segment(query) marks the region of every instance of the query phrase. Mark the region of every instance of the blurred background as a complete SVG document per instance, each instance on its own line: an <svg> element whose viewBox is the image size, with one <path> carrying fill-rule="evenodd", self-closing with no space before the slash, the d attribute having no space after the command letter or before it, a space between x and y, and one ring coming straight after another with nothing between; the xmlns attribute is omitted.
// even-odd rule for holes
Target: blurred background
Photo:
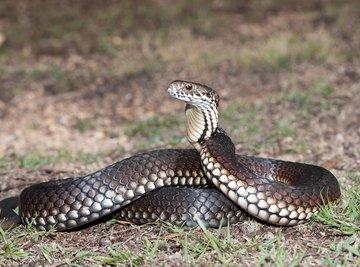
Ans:
<svg viewBox="0 0 360 267"><path fill-rule="evenodd" d="M217 89L221 96L221 120L241 150L248 153L287 157L287 154L303 155L309 149L325 157L324 161L343 155L345 150L356 151L351 144L358 140L358 129L353 127L358 121L359 92L360 12L358 1L227 1L223 0L205 1L168 1L162 0L132 1L55 1L46 0L19 1L3 0L0 4L0 156L5 167L8 162L25 167L59 160L72 162L83 158L93 160L100 156L116 153L114 157L158 147L188 146L185 137L183 105L167 96L166 87L174 79L185 79L204 83ZM319 150L319 145L336 147ZM356 139L346 145L351 135ZM309 160L317 161L316 155Z"/></svg>
<svg viewBox="0 0 360 267"><path fill-rule="evenodd" d="M312 223L293 228L271 227L252 221L233 227L209 235L200 229L180 230L162 224L137 227L112 222L91 227L78 232L39 235L28 230L15 238L1 233L0 262L8 266L71 265L91 266L100 261L102 265L157 266L211 266L215 265L274 266L354 266L359 262L358 205L360 170L360 5L358 0L287 1L283 0L199 0L195 1L137 0L120 1L24 0L1 0L0 8L0 198L17 195L28 185L48 180L84 175L137 152L161 148L190 148L185 136L184 104L169 97L166 90L169 83L176 79L192 80L212 86L220 95L220 123L230 135L238 153L316 164L328 168L340 181L343 196L336 208L328 209L331 214L319 223ZM335 230L330 230L329 225L335 225Z"/></svg>

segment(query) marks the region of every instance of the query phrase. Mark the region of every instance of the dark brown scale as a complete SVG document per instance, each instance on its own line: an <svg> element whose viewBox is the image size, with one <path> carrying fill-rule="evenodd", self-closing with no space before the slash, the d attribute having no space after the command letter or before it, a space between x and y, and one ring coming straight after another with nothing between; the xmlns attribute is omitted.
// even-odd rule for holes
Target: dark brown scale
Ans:
<svg viewBox="0 0 360 267"><path fill-rule="evenodd" d="M293 199L289 196L288 196L283 199L289 204L293 202Z"/></svg>
<svg viewBox="0 0 360 267"><path fill-rule="evenodd" d="M259 192L263 192L265 190L265 186L260 184L261 185L257 185L256 187Z"/></svg>
<svg viewBox="0 0 360 267"><path fill-rule="evenodd" d="M251 186L255 184L253 180L249 178L247 180L246 178L246 182L248 185L252 185Z"/></svg>
<svg viewBox="0 0 360 267"><path fill-rule="evenodd" d="M238 205L253 215L262 219L266 219L266 217L262 218L259 214L260 207L256 209L248 209L249 205L248 194L239 195L248 190L253 191L255 186L257 192L261 192L267 197L265 200L269 205L281 203L278 209L283 209L285 204L288 208L293 205L298 208L309 206L322 205L334 200L340 196L340 190L339 185L335 177L328 171L321 167L307 164L288 162L277 160L240 156L236 156L234 146L231 140L223 131L219 131L209 138L202 146L201 156L210 154L212 158L221 159L220 164L228 171L244 183L245 190L238 190L239 188L231 192L238 195ZM268 222L276 224L286 225L289 223L292 225L296 224L294 221L304 220L305 218L292 217L291 220L280 221L281 218L287 218L277 214L278 218ZM224 193L229 193L226 191L232 187L220 187L230 183L230 179L223 179L223 183L220 179L215 184L219 189L228 188ZM206 165L203 160L204 167L212 180L217 177L208 163ZM258 183L259 178L263 184ZM300 216L299 212L296 216Z"/></svg>
<svg viewBox="0 0 360 267"><path fill-rule="evenodd" d="M129 219L136 223L143 223L153 221L159 218L167 219L192 225L196 225L195 213L209 226L219 226L221 221L217 218L226 217L225 222L231 223L236 222L243 218L243 213L221 193L213 188L196 187L183 189L168 187L161 188L161 184L175 186L179 185L184 178L184 185L192 185L197 178L200 184L207 185L200 162L199 153L195 150L161 150L138 155L121 161L84 177L72 178L38 184L25 189L21 194L19 211L23 221L29 223L34 221L34 225L40 229L49 229L54 227L58 230L67 230L90 222L115 211L124 218L127 214ZM225 137L219 136L210 141L207 148L218 162L239 180L243 181L246 187L252 186L269 199L281 200L289 206L294 205L298 207L314 207L318 204L324 204L335 199L340 196L339 186L334 176L323 168L311 165L251 157L235 155L232 143ZM138 211L143 211L144 215L138 219L133 215ZM167 174L164 179L160 174L161 170ZM144 191L135 190L141 186ZM70 214L74 215L76 219L70 218ZM39 223L45 220L45 225ZM267 178L271 174L273 179ZM164 183L157 183L162 179Z"/></svg>
<svg viewBox="0 0 360 267"><path fill-rule="evenodd" d="M186 173L191 175L191 180L198 178L202 184L206 184L199 160L198 152L194 150L161 150L153 152L141 154L121 161L85 177L74 178L38 184L25 189L22 193L20 199L20 214L24 222L34 221L34 225L40 229L49 229L54 227L58 230L67 230L90 222L115 211L127 204L136 201L143 193L136 191L137 187L146 184L152 183L152 187L159 187L154 183L163 178L159 177L160 169L166 171L167 175L181 173L180 179L172 179L172 185L176 185L184 178ZM199 213L199 205L199 200L195 203L189 203L195 199L191 196L182 201L177 200L182 196L178 194L161 195L168 199L165 204L154 200L151 204L158 208L152 209L160 212L165 210L169 211L168 218L179 210L187 210L186 218L192 218L189 214ZM206 188L195 188L193 193L201 194ZM216 218L210 218L207 224L215 225ZM74 217L70 219L69 212L75 212ZM46 223L42 224L41 216ZM209 203L207 199L201 203ZM151 191L146 189L145 194ZM185 179L185 184L190 184ZM176 205L180 207L171 208ZM239 210L237 214L242 214ZM151 218L156 215L152 214Z"/></svg>
<svg viewBox="0 0 360 267"><path fill-rule="evenodd" d="M282 195L280 193L276 192L275 191L274 196L275 198L279 200L283 199L282 198Z"/></svg>

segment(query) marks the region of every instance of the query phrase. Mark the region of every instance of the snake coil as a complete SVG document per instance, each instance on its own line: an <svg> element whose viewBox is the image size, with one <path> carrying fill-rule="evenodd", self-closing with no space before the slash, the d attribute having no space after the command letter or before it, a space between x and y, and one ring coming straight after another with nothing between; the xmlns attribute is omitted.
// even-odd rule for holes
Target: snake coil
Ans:
<svg viewBox="0 0 360 267"><path fill-rule="evenodd" d="M323 205L340 197L339 185L335 177L327 170L318 166L278 160L236 155L234 145L224 130L218 126L218 113L219 97L215 90L198 83L182 81L174 81L168 86L168 91L171 96L186 103L187 139L196 149L166 149L143 153L127 158L86 176L35 184L23 190L19 199L13 198L10 205L7 199L0 202L0 218L7 218L1 226L7 227L18 222L19 216L7 212L19 200L19 214L22 221L27 224L31 223L38 229L42 230L54 228L58 230L68 230L94 221L109 214L140 224L154 221L160 219L194 226L198 224L198 219L203 220L206 226L217 227L223 224L239 222L245 218L247 213L271 224L291 226L303 222L319 210L319 205Z"/></svg>

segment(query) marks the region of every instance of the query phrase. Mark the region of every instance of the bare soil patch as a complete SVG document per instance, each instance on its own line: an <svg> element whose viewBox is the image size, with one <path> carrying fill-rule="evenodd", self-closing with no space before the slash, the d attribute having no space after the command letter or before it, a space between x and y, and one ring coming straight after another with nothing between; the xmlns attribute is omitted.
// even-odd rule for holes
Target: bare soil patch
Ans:
<svg viewBox="0 0 360 267"><path fill-rule="evenodd" d="M313 4L262 4L258 1L241 5L234 2L215 1L208 7L186 4L174 7L163 1L145 1L144 7L155 7L145 12L139 3L122 5L114 1L76 5L69 9L70 1L63 4L45 1L49 15L40 15L35 3L13 3L6 0L0 7L0 36L5 38L0 44L0 198L19 194L23 188L33 183L85 174L143 150L148 150L160 147L189 147L184 137L184 121L181 117L163 128L169 115L183 117L183 106L167 96L166 87L172 80L181 79L197 81L215 88L221 95L221 116L240 153L312 163L325 166L338 177L344 191L359 185L360 169L360 99L359 30L354 26L360 23L352 14L360 7L356 1L335 2L317 1ZM350 238L315 222L290 228L274 227L251 221L210 232L224 242L223 246L229 249L236 247L238 252L235 256L216 252L203 229L175 229L164 224L137 226L111 220L76 231L34 237L33 233L22 239L19 247L31 256L22 258L6 255L6 266L62 266L77 264L82 266L135 265L150 266L221 265L220 254L228 258L227 266L272 265L284 266L291 263L295 266L359 265L359 255L344 248L336 250L336 244L341 244ZM11 236L26 232L25 227L19 227ZM146 132L147 127L162 128L159 132ZM349 245L359 252L359 243L354 242ZM87 258L76 253L85 251L90 253ZM156 245L156 255L152 257L151 249ZM21 34L27 34L26 42L21 39ZM289 261L280 263L285 257Z"/></svg>

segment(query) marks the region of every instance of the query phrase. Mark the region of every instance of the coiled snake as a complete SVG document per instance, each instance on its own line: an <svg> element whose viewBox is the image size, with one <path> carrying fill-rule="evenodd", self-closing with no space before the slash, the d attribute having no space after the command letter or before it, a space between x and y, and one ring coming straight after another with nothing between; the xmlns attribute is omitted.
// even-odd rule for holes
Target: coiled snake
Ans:
<svg viewBox="0 0 360 267"><path fill-rule="evenodd" d="M218 112L219 96L214 90L204 85L192 82L174 81L168 86L168 93L173 97L186 103L187 139L196 149L168 149L142 153L120 161L86 176L36 184L23 190L19 202L19 215L24 223L32 223L38 229L43 230L53 228L57 230L67 230L89 223L113 212L118 218L126 219L139 224L154 221L158 219L181 222L191 226L198 224L197 217L210 227L216 227L222 224L233 223L243 220L246 213L271 224L289 226L303 222L319 209L319 205L323 205L340 197L339 185L335 177L327 170L319 166L276 160L236 155L234 145L225 132L218 125ZM2 226L8 226L18 221L20 217L8 215L9 207L14 206L16 198L12 201L4 200L0 206L3 211L2 217L9 217Z"/></svg>

